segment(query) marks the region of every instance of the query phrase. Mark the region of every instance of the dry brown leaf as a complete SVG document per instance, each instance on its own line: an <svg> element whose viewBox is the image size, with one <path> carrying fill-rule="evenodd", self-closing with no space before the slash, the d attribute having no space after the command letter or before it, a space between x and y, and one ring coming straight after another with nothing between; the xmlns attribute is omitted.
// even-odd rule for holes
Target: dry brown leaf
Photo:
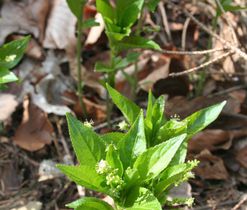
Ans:
<svg viewBox="0 0 247 210"><path fill-rule="evenodd" d="M163 56L163 64L160 65L155 69L144 79L139 82L139 85L143 90L148 91L153 88L153 86L158 80L167 78L169 74L169 68L171 59L169 58L164 58Z"/></svg>
<svg viewBox="0 0 247 210"><path fill-rule="evenodd" d="M47 117L47 115L36 106L32 103L28 97L27 96L24 100L23 105L24 109L22 122L20 126L18 128L13 139L14 142L20 147L29 151L36 151L42 148L47 144L50 144L52 140L53 129L52 125Z"/></svg>
<svg viewBox="0 0 247 210"><path fill-rule="evenodd" d="M238 151L237 156L236 154L236 159L243 167L247 168L247 146L245 146L245 147Z"/></svg>
<svg viewBox="0 0 247 210"><path fill-rule="evenodd" d="M93 44L97 42L101 35L104 30L104 22L101 14L99 13L97 13L95 17L96 22L97 22L101 25L93 27L92 27L89 32L89 33L85 42L85 45Z"/></svg>
<svg viewBox="0 0 247 210"><path fill-rule="evenodd" d="M46 29L44 43L43 41L43 45L45 48L58 49L66 49L70 44L74 45L76 41L75 30L76 21L76 17L73 15L68 6L66 2L66 0L55 0L53 4L53 7L50 16L48 20L48 25Z"/></svg>
<svg viewBox="0 0 247 210"><path fill-rule="evenodd" d="M7 36L10 34L19 32L30 33L35 37L40 39L41 42L43 39L44 29L46 21L47 16L51 5L51 1L47 0L31 0L27 1L5 1L1 9L0 32L0 44L2 44Z"/></svg>
<svg viewBox="0 0 247 210"><path fill-rule="evenodd" d="M197 175L204 179L227 180L225 179L228 179L229 175L225 167L223 160L219 157L213 155L207 150L203 150L200 154L195 157L195 158L199 160L200 162L199 166L194 169L194 170L196 174Z"/></svg>
<svg viewBox="0 0 247 210"><path fill-rule="evenodd" d="M0 94L0 121L4 121L10 117L10 116L15 110L18 104L18 102L16 100L15 96L10 94Z"/></svg>
<svg viewBox="0 0 247 210"><path fill-rule="evenodd" d="M210 151L213 151L219 149L224 149L226 150L230 148L232 144L232 141L236 139L247 135L247 131L246 129L238 130L229 130L213 129L209 129L201 132L196 135L190 140L189 145L189 151L194 153L198 153L203 150L206 149Z"/></svg>

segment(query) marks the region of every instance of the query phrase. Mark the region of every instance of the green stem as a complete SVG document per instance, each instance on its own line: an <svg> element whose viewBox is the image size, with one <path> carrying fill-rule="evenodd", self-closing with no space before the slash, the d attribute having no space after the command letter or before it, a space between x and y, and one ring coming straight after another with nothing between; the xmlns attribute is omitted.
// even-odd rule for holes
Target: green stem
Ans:
<svg viewBox="0 0 247 210"><path fill-rule="evenodd" d="M79 102L82 109L83 117L86 118L87 116L86 107L83 101L83 89L82 85L81 70L81 64L82 60L81 56L82 46L82 38L83 20L83 12L81 12L79 17L78 18L78 22L77 29L78 33L77 42L77 67L78 81L78 85L77 89L78 93ZM82 5L84 8L84 3ZM82 9L81 11L83 11Z"/></svg>
<svg viewBox="0 0 247 210"><path fill-rule="evenodd" d="M111 66L113 70L113 71L107 74L107 82L111 87L115 88L115 73L116 75L115 69L114 58L116 55L116 54L111 44L110 43L111 55ZM107 122L109 128L111 125L111 117L113 106L113 104L111 100L108 92L107 91L107 96L106 100L107 104Z"/></svg>
<svg viewBox="0 0 247 210"><path fill-rule="evenodd" d="M138 61L136 61L134 65L134 72L133 83L131 95L132 95L132 100L134 101L136 98L136 92L138 84ZM136 36L139 36L141 32L142 23L143 17L143 11L144 7L142 7L141 11L141 15L139 19L138 20L137 27L135 33Z"/></svg>

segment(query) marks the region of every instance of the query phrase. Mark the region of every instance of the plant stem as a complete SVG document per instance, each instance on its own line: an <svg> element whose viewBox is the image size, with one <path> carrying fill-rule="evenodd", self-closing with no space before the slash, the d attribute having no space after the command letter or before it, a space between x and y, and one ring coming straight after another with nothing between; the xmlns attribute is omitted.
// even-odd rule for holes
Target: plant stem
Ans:
<svg viewBox="0 0 247 210"><path fill-rule="evenodd" d="M77 87L79 102L82 109L83 117L86 118L87 116L86 107L83 101L83 89L82 85L81 70L81 64L82 60L81 56L82 46L82 36L83 16L83 12L81 12L79 17L78 20L77 30L78 34L77 41L77 65L78 83ZM84 3L82 5L84 8ZM82 9L81 11L83 11Z"/></svg>
<svg viewBox="0 0 247 210"><path fill-rule="evenodd" d="M131 91L132 97L133 102L136 98L136 93L138 82L138 61L136 61L134 65L134 75L133 80L132 93ZM141 15L139 19L138 20L137 27L135 33L136 36L139 36L141 32L142 23L143 17L143 13L144 5L141 10Z"/></svg>
<svg viewBox="0 0 247 210"><path fill-rule="evenodd" d="M115 88L115 73L116 75L115 69L114 58L116 55L116 54L111 44L110 43L111 55L111 59L110 57L111 62L111 66L113 70L113 71L108 73L107 76L107 82L111 87ZM113 104L111 100L108 92L107 91L107 96L106 100L107 104L107 122L109 128L111 125L111 117L113 106Z"/></svg>

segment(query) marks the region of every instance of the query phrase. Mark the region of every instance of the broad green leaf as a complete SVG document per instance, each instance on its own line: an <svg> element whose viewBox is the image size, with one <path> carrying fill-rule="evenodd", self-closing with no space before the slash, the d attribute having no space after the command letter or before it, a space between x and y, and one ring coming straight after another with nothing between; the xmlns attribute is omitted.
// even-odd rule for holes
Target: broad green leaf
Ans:
<svg viewBox="0 0 247 210"><path fill-rule="evenodd" d="M112 168L117 169L118 169L118 174L121 178L123 174L123 166L119 156L119 153L118 152L112 144L108 146L106 156L106 160L107 162Z"/></svg>
<svg viewBox="0 0 247 210"><path fill-rule="evenodd" d="M144 0L118 0L116 4L117 23L117 24L123 28L127 28L132 26L137 20L141 13L144 2Z"/></svg>
<svg viewBox="0 0 247 210"><path fill-rule="evenodd" d="M110 66L107 65L99 62L97 62L95 66L95 70L96 72L100 72L107 73L115 71L115 69Z"/></svg>
<svg viewBox="0 0 247 210"><path fill-rule="evenodd" d="M175 120L177 119L172 119L166 122L160 129L158 135L158 142L162 142L172 137L173 136L179 135L183 133L187 133L187 137L188 139L205 128L211 123L215 120L216 120L223 108L226 103L225 101L220 103L203 109L198 111L181 121Z"/></svg>
<svg viewBox="0 0 247 210"><path fill-rule="evenodd" d="M60 170L70 179L79 185L83 186L89 189L108 194L108 189L105 183L105 177L101 175L99 175L96 171L96 165L94 166L88 166L84 165L74 166L58 164L57 167Z"/></svg>
<svg viewBox="0 0 247 210"><path fill-rule="evenodd" d="M190 178L190 175L187 175L192 169L198 165L198 161L194 160L195 161L189 161L189 162L176 165L170 166L162 172L158 178L159 182L155 185L155 194L158 198L158 195L172 186L179 184L184 181L186 181L187 178Z"/></svg>
<svg viewBox="0 0 247 210"><path fill-rule="evenodd" d="M176 119L170 119L160 128L158 132L157 143L160 143L165 141L173 137L187 132L187 122L185 121L179 121Z"/></svg>
<svg viewBox="0 0 247 210"><path fill-rule="evenodd" d="M155 146L150 148L139 156L135 162L134 164L134 168L136 168L143 179L143 181L153 178L154 178L160 174L170 163L178 150L186 138L186 133L181 135L173 138L167 141Z"/></svg>
<svg viewBox="0 0 247 210"><path fill-rule="evenodd" d="M26 48L30 39L30 35L26 37L13 41L4 45L0 48L0 67L10 69L17 65L23 56Z"/></svg>
<svg viewBox="0 0 247 210"><path fill-rule="evenodd" d="M151 12L155 12L154 11L156 8L160 0L145 0L146 4L148 8Z"/></svg>
<svg viewBox="0 0 247 210"><path fill-rule="evenodd" d="M69 7L72 12L77 18L78 19L82 18L83 8L83 7L86 2L85 0L66 0Z"/></svg>
<svg viewBox="0 0 247 210"><path fill-rule="evenodd" d="M161 50L160 46L155 42L153 41L140 36L130 36L126 37L117 44L116 49L119 51L131 49L141 48L142 49L146 49Z"/></svg>
<svg viewBox="0 0 247 210"><path fill-rule="evenodd" d="M109 204L104 201L94 197L83 197L71 203L66 205L67 207L72 208L76 210L115 210Z"/></svg>
<svg viewBox="0 0 247 210"><path fill-rule="evenodd" d="M140 54L135 52L131 52L133 53L129 53L125 58L117 57L114 59L114 68L117 69L122 69L126 67L130 64L136 61L137 61L138 58Z"/></svg>
<svg viewBox="0 0 247 210"><path fill-rule="evenodd" d="M137 186L141 184L140 176L138 170L134 168L128 168L125 170L124 177L124 181L125 185L124 189L126 190L126 194L127 194L129 189L130 191L133 186Z"/></svg>
<svg viewBox="0 0 247 210"><path fill-rule="evenodd" d="M226 103L226 101L224 101L222 102L217 104L201 110L191 115L184 120L182 121L186 121L188 123L187 126L187 133L189 137L190 137L195 134L202 130L214 121L215 121L221 112Z"/></svg>
<svg viewBox="0 0 247 210"><path fill-rule="evenodd" d="M101 159L104 159L105 155L105 145L103 141L91 128L87 127L82 123L76 119L70 114L69 113L66 115L67 119L68 125L70 137L71 137L72 145L76 154L78 160L82 165L86 165L94 167Z"/></svg>
<svg viewBox="0 0 247 210"><path fill-rule="evenodd" d="M147 141L151 147L152 146L153 146L158 143L157 142L156 138L158 134L158 132L160 128L164 123L165 119L164 114L165 101L164 96L160 96L154 103L152 107L152 110L148 110L147 116L145 120L145 125L147 137ZM150 114L151 111L151 116Z"/></svg>
<svg viewBox="0 0 247 210"><path fill-rule="evenodd" d="M97 10L103 17L105 19L111 22L114 22L115 18L115 12L113 8L109 2L108 0L96 0L96 6Z"/></svg>
<svg viewBox="0 0 247 210"><path fill-rule="evenodd" d="M120 142L119 141L118 147L121 161L122 161L124 168L125 169L132 166L133 162L135 161L138 156L146 150L146 142L144 126L143 112L141 111L139 115L134 123L128 132Z"/></svg>
<svg viewBox="0 0 247 210"><path fill-rule="evenodd" d="M96 26L99 26L99 23L97 22L96 21L94 18L92 18L85 20L83 23L83 27L84 29Z"/></svg>
<svg viewBox="0 0 247 210"><path fill-rule="evenodd" d="M135 189L131 190L126 200L125 204L126 208L123 209L127 210L162 210L162 209L161 205L157 199L148 189L144 188L133 188Z"/></svg>
<svg viewBox="0 0 247 210"><path fill-rule="evenodd" d="M175 165L180 164L185 162L187 154L188 148L188 143L187 139L188 139L187 137L186 141L184 141L173 158L170 164L171 165Z"/></svg>
<svg viewBox="0 0 247 210"><path fill-rule="evenodd" d="M0 84L8 83L11 82L18 81L18 79L15 74L11 72L7 69L2 67L0 67Z"/></svg>
<svg viewBox="0 0 247 210"><path fill-rule="evenodd" d="M106 84L107 89L114 103L120 110L124 116L128 121L131 125L133 124L140 112L140 108L134 103L130 100L122 95L117 91L110 86L111 85Z"/></svg>
<svg viewBox="0 0 247 210"><path fill-rule="evenodd" d="M116 132L108 132L110 133L102 134L101 136L102 140L106 143L105 144L109 145L112 144L116 146L121 140L125 135L124 133Z"/></svg>

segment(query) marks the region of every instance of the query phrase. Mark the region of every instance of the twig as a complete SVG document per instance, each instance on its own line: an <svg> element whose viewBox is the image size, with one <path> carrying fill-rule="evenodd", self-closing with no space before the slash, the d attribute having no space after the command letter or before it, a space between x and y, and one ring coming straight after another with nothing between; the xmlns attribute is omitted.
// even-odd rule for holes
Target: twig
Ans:
<svg viewBox="0 0 247 210"><path fill-rule="evenodd" d="M197 19L186 9L173 3L170 1L168 1L171 5L180 9L189 17L200 27L206 32L221 42L221 43L232 51L240 56L246 60L247 60L247 54L243 51L231 43L227 41L218 35L210 29L207 27L201 22Z"/></svg>
<svg viewBox="0 0 247 210"><path fill-rule="evenodd" d="M181 45L183 50L185 50L186 46L186 37L189 24L191 20L191 18L187 18L184 24L184 25L182 33L182 44Z"/></svg>
<svg viewBox="0 0 247 210"><path fill-rule="evenodd" d="M157 51L162 53L165 54L183 55L187 55L189 56L198 55L203 55L217 52L222 51L224 51L228 49L229 48L216 48L212 49L199 51L177 51L165 50Z"/></svg>
<svg viewBox="0 0 247 210"><path fill-rule="evenodd" d="M203 68L208 66L224 58L225 58L231 54L232 54L232 52L229 52L225 53L215 58L196 67L186 70L182 72L174 73L170 73L169 75L170 77L174 77L183 75L191 73Z"/></svg>
<svg viewBox="0 0 247 210"><path fill-rule="evenodd" d="M102 123L94 127L94 131L98 131L103 128L105 128L109 125L108 124L107 122L103 123ZM118 118L117 118L113 120L110 121L110 124L114 124L115 123L120 122L125 119L123 118L125 117L120 117Z"/></svg>
<svg viewBox="0 0 247 210"><path fill-rule="evenodd" d="M169 40L170 40L171 42L172 38L169 25L168 22L166 12L164 7L164 3L163 2L159 2L158 7L161 13L163 23L164 27L165 30Z"/></svg>
<svg viewBox="0 0 247 210"><path fill-rule="evenodd" d="M207 96L209 97L218 96L227 94L237 90L244 89L246 89L247 88L247 84L245 85L240 85L226 89L227 90L220 91L210 95Z"/></svg>
<svg viewBox="0 0 247 210"><path fill-rule="evenodd" d="M244 194L240 200L231 210L236 210L240 208L247 200L247 194Z"/></svg>

